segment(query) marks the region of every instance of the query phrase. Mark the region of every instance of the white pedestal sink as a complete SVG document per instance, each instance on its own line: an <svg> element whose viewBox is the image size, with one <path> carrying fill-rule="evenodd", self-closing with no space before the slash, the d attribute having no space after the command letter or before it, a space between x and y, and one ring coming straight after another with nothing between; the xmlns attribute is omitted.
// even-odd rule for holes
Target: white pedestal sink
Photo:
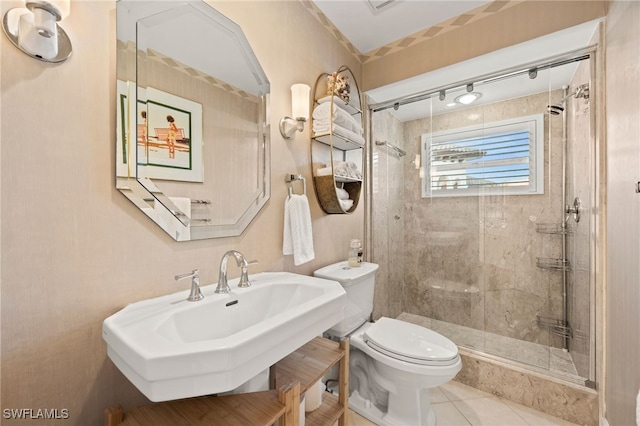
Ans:
<svg viewBox="0 0 640 426"><path fill-rule="evenodd" d="M236 288L237 280L230 281L231 294L214 294L215 285L201 287L205 298L197 302L186 302L187 292L180 292L131 304L105 320L103 324L103 337L108 347L108 356L129 380L152 401L163 401L230 391L255 376L304 344L342 320L347 297L340 283L318 278L282 272L254 274L250 277L252 284L250 288Z"/></svg>

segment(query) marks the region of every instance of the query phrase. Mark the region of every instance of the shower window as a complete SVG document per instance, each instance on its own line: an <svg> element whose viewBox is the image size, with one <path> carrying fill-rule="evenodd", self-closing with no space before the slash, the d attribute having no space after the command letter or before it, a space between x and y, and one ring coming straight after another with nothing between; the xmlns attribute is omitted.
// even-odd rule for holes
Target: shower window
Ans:
<svg viewBox="0 0 640 426"><path fill-rule="evenodd" d="M522 194L544 194L543 178L544 174L543 114L451 130L422 134L422 158L425 159L422 181L422 197L472 196L498 189L501 194L515 195Z"/></svg>

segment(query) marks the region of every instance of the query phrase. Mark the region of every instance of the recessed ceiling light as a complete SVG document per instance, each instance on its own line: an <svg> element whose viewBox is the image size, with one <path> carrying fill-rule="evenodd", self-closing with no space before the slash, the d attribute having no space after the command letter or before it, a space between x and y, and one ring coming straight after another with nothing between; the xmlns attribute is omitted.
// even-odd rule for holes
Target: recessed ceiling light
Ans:
<svg viewBox="0 0 640 426"><path fill-rule="evenodd" d="M472 93L467 93L459 96L455 98L455 102L467 105L472 103L478 99L482 96L482 94L477 92L470 92Z"/></svg>

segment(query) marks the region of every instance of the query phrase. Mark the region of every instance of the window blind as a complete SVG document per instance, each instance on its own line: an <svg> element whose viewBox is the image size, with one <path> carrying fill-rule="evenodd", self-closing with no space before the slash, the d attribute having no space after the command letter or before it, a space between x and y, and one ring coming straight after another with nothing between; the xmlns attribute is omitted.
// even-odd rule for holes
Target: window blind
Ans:
<svg viewBox="0 0 640 426"><path fill-rule="evenodd" d="M519 194L542 193L543 159L543 136L542 131L543 117L540 115L518 119L485 124L485 125L423 135L422 158L426 160L423 175L423 196L444 196L477 195L480 190L497 189L504 193Z"/></svg>

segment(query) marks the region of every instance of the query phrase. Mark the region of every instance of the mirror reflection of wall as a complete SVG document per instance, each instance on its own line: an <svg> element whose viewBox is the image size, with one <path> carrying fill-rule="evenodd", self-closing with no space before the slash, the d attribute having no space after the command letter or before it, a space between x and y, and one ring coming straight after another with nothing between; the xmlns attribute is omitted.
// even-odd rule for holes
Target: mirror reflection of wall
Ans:
<svg viewBox="0 0 640 426"><path fill-rule="evenodd" d="M240 28L202 1L176 2L137 2L124 0L117 3L118 19L117 73L119 93L118 187L152 219L176 240L185 240L240 235L269 198L269 140L266 113L269 83ZM122 132L128 126L131 143L127 144ZM144 199L132 200L140 194ZM207 40L205 51L202 40Z"/></svg>

